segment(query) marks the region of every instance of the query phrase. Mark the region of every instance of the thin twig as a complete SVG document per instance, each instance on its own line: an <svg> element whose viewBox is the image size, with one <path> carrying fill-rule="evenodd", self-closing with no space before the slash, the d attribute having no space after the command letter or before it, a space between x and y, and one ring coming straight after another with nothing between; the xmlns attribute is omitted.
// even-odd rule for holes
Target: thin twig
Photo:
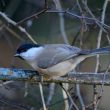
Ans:
<svg viewBox="0 0 110 110"><path fill-rule="evenodd" d="M108 2L108 0L105 0L103 7L102 15L101 20L102 23L104 23L105 15L106 10ZM103 28L101 27L98 35L97 44L97 48L100 48L102 35L103 32ZM97 107L98 105L96 101L97 97L96 86L94 86L94 110L97 110ZM95 72L97 73L99 68L100 63L99 59L99 55L97 55L96 64ZM103 88L102 87L102 89L103 89Z"/></svg>
<svg viewBox="0 0 110 110"><path fill-rule="evenodd" d="M103 25L102 25L98 22L96 18L92 12L89 8L87 4L87 0L82 0L82 2L84 5L84 7L86 10L92 17L98 26L106 33L108 32L104 29Z"/></svg>
<svg viewBox="0 0 110 110"><path fill-rule="evenodd" d="M110 64L109 64L104 74L103 73L103 78L100 92L95 101L96 103L96 107L97 105L96 109L97 108L100 101L102 97L102 95L104 91L104 87L105 83L104 83L106 79L108 72L110 68ZM88 108L93 105L94 105L94 102L93 102L89 104L85 107Z"/></svg>
<svg viewBox="0 0 110 110"><path fill-rule="evenodd" d="M106 35L109 45L110 45L110 36Z"/></svg>
<svg viewBox="0 0 110 110"><path fill-rule="evenodd" d="M39 83L40 92L42 101L43 106L43 110L47 110L44 98L43 90L42 85L43 84Z"/></svg>
<svg viewBox="0 0 110 110"><path fill-rule="evenodd" d="M27 97L28 93L28 82L25 82L25 88L24 97Z"/></svg>
<svg viewBox="0 0 110 110"><path fill-rule="evenodd" d="M65 25L64 16L63 15L65 14L61 13L57 13L59 14L59 18L60 22L59 20L60 24L59 22L60 26L60 29L61 35L64 41L64 43L69 44L69 43L65 30ZM58 11L62 10L62 8L61 4L59 0L53 0L55 4L57 10L60 10ZM68 110L69 106L69 104L68 100L66 100L64 101L65 105L65 110ZM65 91L62 89L62 91L64 99L66 99L68 97ZM63 84L66 91L68 89L69 85L67 84Z"/></svg>
<svg viewBox="0 0 110 110"><path fill-rule="evenodd" d="M83 44L83 40L82 40L85 29L86 31L87 29L86 19L83 17L85 16L83 12L83 10L79 2L79 0L76 0L76 2L80 11L80 13L81 13L83 18L79 20L81 20L80 36L80 46L81 48ZM80 85L78 84L76 84L76 93L78 97L80 105L81 105L81 109L84 110L85 110L85 105L82 97L80 91Z"/></svg>
<svg viewBox="0 0 110 110"><path fill-rule="evenodd" d="M56 10L48 10L45 12L50 13L65 13L80 19L84 19L83 18L88 20L95 21L96 21L103 26L108 29L110 29L110 26L109 26L106 24L101 23L98 19L96 19L84 16L84 17L76 14L72 12L71 13L68 9L66 10L60 10L62 11Z"/></svg>
<svg viewBox="0 0 110 110"><path fill-rule="evenodd" d="M47 106L51 104L50 103L52 99L55 92L55 83L51 83L49 86L49 94L48 95L46 104Z"/></svg>
<svg viewBox="0 0 110 110"><path fill-rule="evenodd" d="M45 0L45 8L48 9L48 5L47 0Z"/></svg>
<svg viewBox="0 0 110 110"><path fill-rule="evenodd" d="M80 87L79 86L81 85L77 84L76 83L76 88L77 92L76 93L78 97L81 107L82 110L85 110L85 105L82 97L80 91Z"/></svg>
<svg viewBox="0 0 110 110"><path fill-rule="evenodd" d="M44 10L43 8L41 11L34 14L28 17L21 20L22 21L17 22L17 25L19 25L31 19L34 19L39 17L40 15L45 13L48 9L48 7L47 0L45 0Z"/></svg>
<svg viewBox="0 0 110 110"><path fill-rule="evenodd" d="M83 18L81 20L82 24L82 28L83 30L87 30L87 25L85 17L84 19L85 16L83 11L79 2L79 0L76 0L78 7L80 11L80 13L81 13ZM82 32L83 32L83 31L82 30Z"/></svg>
<svg viewBox="0 0 110 110"><path fill-rule="evenodd" d="M0 12L0 18L1 20L4 24L5 29L7 30L12 34L19 39L24 41L24 39L22 39L23 35L24 36L28 38L33 42L36 43L36 42L26 30L20 26L17 26L17 23L12 20L5 15L4 13ZM13 31L14 29L18 32ZM22 37L21 36L22 34Z"/></svg>
<svg viewBox="0 0 110 110"><path fill-rule="evenodd" d="M57 13L59 14L60 24L60 28L61 34L65 43L68 44L69 44L65 30L65 23L63 15L63 13ZM56 9L60 11L62 10L62 7L59 0L53 0L56 6Z"/></svg>
<svg viewBox="0 0 110 110"><path fill-rule="evenodd" d="M64 85L61 85L61 89L62 87L63 89L66 93L68 96L68 97L70 100L73 106L76 110L79 110L78 106L76 105L72 98L70 94L63 86Z"/></svg>
<svg viewBox="0 0 110 110"><path fill-rule="evenodd" d="M65 88L65 91L64 90L64 89L63 90L62 88L63 98L66 99L68 98L68 96L67 92L65 92L66 91L68 90L69 84L67 83L68 84L62 83L63 88L64 88ZM66 100L64 101L65 105L65 110L68 110L69 108L69 104L68 100Z"/></svg>
<svg viewBox="0 0 110 110"><path fill-rule="evenodd" d="M47 4L47 0L45 0L45 5L44 9L39 12L36 13L31 16L28 17L18 22L16 25L19 25L31 19L33 19L37 17L38 19L38 15L39 16L44 13L45 13L46 10L47 12L47 6L48 8ZM43 105L43 109L46 110L46 106L44 98L43 89L42 85L39 81L39 87L42 101ZM33 43L36 43L36 41L31 38L33 37L29 36L27 37L31 39Z"/></svg>
<svg viewBox="0 0 110 110"><path fill-rule="evenodd" d="M38 16L44 13L46 13L44 12L48 9L45 9L41 10L41 11L34 14L18 22L17 21L17 25L20 25L25 22L31 19L35 19L37 17L38 19Z"/></svg>
<svg viewBox="0 0 110 110"><path fill-rule="evenodd" d="M3 98L5 97L0 97L0 103L4 103L2 104L9 106L13 108L16 108L22 110L26 110L31 109L26 106L23 106L17 103L9 101L9 100Z"/></svg>
<svg viewBox="0 0 110 110"><path fill-rule="evenodd" d="M98 106L100 101L101 101L102 96L104 91L104 81L106 77L106 73L107 75L109 68L110 70L110 64L109 64L103 77L103 82L102 83L100 92L98 96L97 97L96 110Z"/></svg>

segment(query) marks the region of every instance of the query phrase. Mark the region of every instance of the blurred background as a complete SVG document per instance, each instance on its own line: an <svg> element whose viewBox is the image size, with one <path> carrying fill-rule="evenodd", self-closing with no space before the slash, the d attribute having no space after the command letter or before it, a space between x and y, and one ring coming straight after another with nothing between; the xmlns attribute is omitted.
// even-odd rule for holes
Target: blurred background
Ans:
<svg viewBox="0 0 110 110"><path fill-rule="evenodd" d="M107 0L68 0L10 0L0 0L0 11L12 20L18 24L12 25L9 21L11 20L4 20L3 16L4 15L0 14L0 67L17 68L32 69L28 64L23 61L19 59L15 59L13 56L15 53L19 45L23 43L32 42L32 40L25 34L29 33L34 40L38 43L42 44L51 43L67 43L79 47L83 49L90 49L97 48L99 43L101 48L102 47L110 45L110 26L109 28L110 22L110 2ZM42 103L39 91L38 85L34 84L29 84L21 82L13 82L6 85L6 87L2 86L0 88L0 110L38 110L42 108ZM51 91L51 85L47 84L43 86L45 99L49 110L57 110L55 109L65 110L64 101L61 88L57 85L55 85L55 90L53 90L52 98L49 102L48 96L49 98L49 91ZM87 85L80 85L80 93L82 97L85 106L89 105L93 100L93 86ZM94 72L96 65L96 58L89 58L83 62L78 66L77 71L84 72L84 71L88 72ZM110 106L109 101L110 97L109 93L110 89L109 87L104 87L103 95L98 107L98 110L109 110ZM98 71L105 71L110 60L110 55L100 56L100 65ZM82 109L80 103L79 103L75 85L69 85L74 88L70 90L72 97L81 110ZM104 22L101 23L102 18L102 14L104 9L105 9ZM26 31L26 33L19 29L19 26L23 27ZM45 11L36 16L36 13L40 12L45 9ZM93 110L92 105L86 109L89 110ZM97 91L100 91L100 86L97 86ZM70 110L75 110L73 106ZM45 2L46 1L46 5ZM105 3L105 7L104 6Z"/></svg>

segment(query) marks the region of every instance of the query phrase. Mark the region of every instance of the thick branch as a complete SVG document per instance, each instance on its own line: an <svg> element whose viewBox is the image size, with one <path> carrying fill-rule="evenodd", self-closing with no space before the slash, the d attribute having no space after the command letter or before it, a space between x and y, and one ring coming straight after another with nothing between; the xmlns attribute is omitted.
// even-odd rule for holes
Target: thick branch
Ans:
<svg viewBox="0 0 110 110"><path fill-rule="evenodd" d="M61 77L52 79L48 79L44 77L43 81L49 83L53 83L51 82L58 83L72 83L87 84L94 84L101 85L104 81L104 85L110 85L110 73L106 74L105 79L104 77L105 73L98 73L98 74L87 72L78 72L74 74L73 72L71 73L70 73L68 77ZM4 68L0 68L0 80L7 80L5 81L9 80L22 81L28 81L33 83L37 83L41 81L40 78L41 80L41 78L37 72L29 70L15 69ZM32 78L31 77L31 76L36 76Z"/></svg>

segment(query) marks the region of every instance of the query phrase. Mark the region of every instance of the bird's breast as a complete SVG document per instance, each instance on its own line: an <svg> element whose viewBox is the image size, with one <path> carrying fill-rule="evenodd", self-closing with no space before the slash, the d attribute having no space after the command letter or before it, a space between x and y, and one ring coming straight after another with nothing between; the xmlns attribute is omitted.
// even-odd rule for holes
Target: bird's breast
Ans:
<svg viewBox="0 0 110 110"><path fill-rule="evenodd" d="M75 58L64 61L52 66L45 69L38 67L37 63L30 63L33 68L37 71L42 74L47 75L51 77L58 77L66 75L66 74L75 69L75 68L81 61L85 59L86 58L78 57L80 58L77 57Z"/></svg>

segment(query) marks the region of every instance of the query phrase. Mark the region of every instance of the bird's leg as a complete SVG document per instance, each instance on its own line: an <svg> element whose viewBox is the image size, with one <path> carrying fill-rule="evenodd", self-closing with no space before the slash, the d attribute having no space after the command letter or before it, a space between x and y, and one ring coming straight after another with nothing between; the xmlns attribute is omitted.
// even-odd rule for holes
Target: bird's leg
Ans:
<svg viewBox="0 0 110 110"><path fill-rule="evenodd" d="M31 74L30 76L29 74L29 78L31 81L36 74Z"/></svg>
<svg viewBox="0 0 110 110"><path fill-rule="evenodd" d="M40 83L44 83L44 81L46 81L51 78L49 75L45 74L40 71L36 71L35 74L31 74L29 77L30 81L31 80L35 78L37 81L38 79Z"/></svg>
<svg viewBox="0 0 110 110"><path fill-rule="evenodd" d="M43 79L44 75L43 74L37 71L33 74L29 75L29 80L34 80L32 79L39 80L39 82L43 83L44 77Z"/></svg>
<svg viewBox="0 0 110 110"><path fill-rule="evenodd" d="M48 76L44 74L41 73L43 72L39 72L39 80L42 84L46 78L47 80L48 78Z"/></svg>
<svg viewBox="0 0 110 110"><path fill-rule="evenodd" d="M42 84L44 80L44 76L41 74L40 75L40 81Z"/></svg>
<svg viewBox="0 0 110 110"><path fill-rule="evenodd" d="M44 75L40 72L36 72L37 75L39 76L39 82L42 83L43 83L44 79ZM38 75L38 74L39 74L40 75ZM37 78L37 77L36 76L36 78Z"/></svg>

